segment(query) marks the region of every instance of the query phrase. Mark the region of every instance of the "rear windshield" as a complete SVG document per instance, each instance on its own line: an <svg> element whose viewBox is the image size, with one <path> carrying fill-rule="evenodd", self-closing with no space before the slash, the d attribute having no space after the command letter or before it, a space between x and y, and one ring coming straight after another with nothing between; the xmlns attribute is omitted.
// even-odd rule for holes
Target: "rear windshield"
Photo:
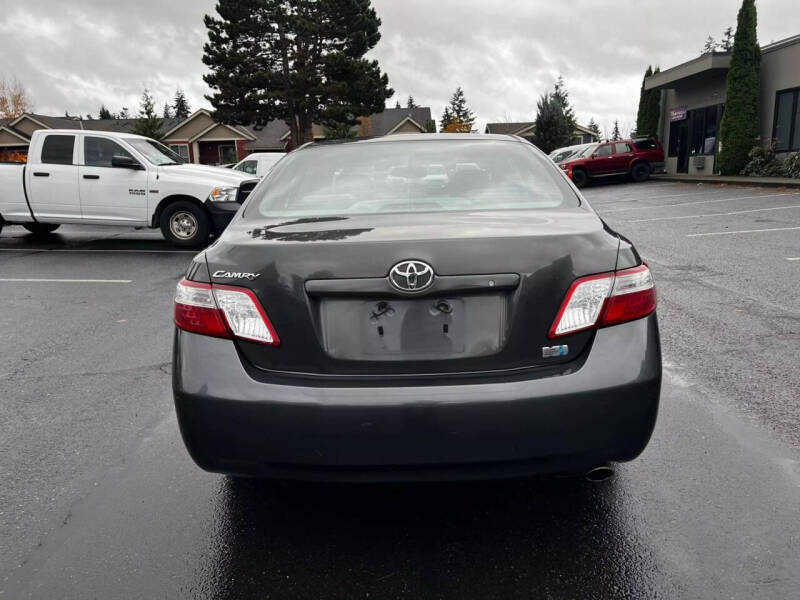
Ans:
<svg viewBox="0 0 800 600"><path fill-rule="evenodd" d="M654 149L657 147L657 143L654 139L651 138L647 139L641 139L633 140L634 145L639 149L642 150Z"/></svg>
<svg viewBox="0 0 800 600"><path fill-rule="evenodd" d="M268 178L252 193L243 218L276 217L309 217L408 212L471 211L550 208L562 206L578 206L578 199L551 162L537 154L530 145L514 140L437 140L355 143L314 147L292 153L277 165Z"/></svg>

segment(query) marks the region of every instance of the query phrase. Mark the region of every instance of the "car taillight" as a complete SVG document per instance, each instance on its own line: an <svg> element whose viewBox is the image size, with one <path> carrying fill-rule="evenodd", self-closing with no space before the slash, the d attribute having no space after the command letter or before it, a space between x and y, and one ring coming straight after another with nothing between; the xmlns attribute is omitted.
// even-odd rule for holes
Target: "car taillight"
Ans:
<svg viewBox="0 0 800 600"><path fill-rule="evenodd" d="M651 314L656 308L656 295L652 275L645 264L625 270L580 278L571 285L548 334L551 339L596 327L603 327L637 319Z"/></svg>
<svg viewBox="0 0 800 600"><path fill-rule="evenodd" d="M177 327L183 330L199 334L230 339L237 338L269 345L278 346L280 342L266 314L250 289L194 282L182 279L176 287L174 307L174 320Z"/></svg>

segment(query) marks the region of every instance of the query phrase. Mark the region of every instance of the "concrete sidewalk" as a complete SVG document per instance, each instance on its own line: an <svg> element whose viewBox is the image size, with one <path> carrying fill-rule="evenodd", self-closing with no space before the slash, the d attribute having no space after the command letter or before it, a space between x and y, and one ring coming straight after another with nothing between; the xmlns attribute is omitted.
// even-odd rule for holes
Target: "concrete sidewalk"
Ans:
<svg viewBox="0 0 800 600"><path fill-rule="evenodd" d="M667 181L676 181L688 183L696 183L719 184L738 185L772 187L791 187L800 188L800 179L796 178L768 177L736 176L706 175L689 175L680 174L676 175L651 175L652 180Z"/></svg>

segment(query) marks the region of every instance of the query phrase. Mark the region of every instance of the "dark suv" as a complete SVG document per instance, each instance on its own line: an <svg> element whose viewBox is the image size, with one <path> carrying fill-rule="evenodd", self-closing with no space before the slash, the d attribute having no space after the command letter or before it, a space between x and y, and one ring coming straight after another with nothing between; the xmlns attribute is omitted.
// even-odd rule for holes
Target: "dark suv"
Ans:
<svg viewBox="0 0 800 600"><path fill-rule="evenodd" d="M658 140L650 138L613 141L600 143L593 148L560 163L560 167L565 170L577 187L582 187L591 179L611 176L626 175L634 181L645 181L653 171L663 169L664 163L664 152Z"/></svg>

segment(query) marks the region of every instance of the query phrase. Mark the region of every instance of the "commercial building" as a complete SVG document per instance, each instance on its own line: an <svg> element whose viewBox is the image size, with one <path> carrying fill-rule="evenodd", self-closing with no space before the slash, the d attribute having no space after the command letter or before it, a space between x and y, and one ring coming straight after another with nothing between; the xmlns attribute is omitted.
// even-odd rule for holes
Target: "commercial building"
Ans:
<svg viewBox="0 0 800 600"><path fill-rule="evenodd" d="M718 134L726 99L726 80L732 54L713 52L653 75L645 80L645 90L661 90L661 107L658 134L666 151L666 173L707 174L716 173L715 160L719 149ZM765 144L774 139L781 156L800 149L800 34L762 47L759 112L759 139L753 142Z"/></svg>

